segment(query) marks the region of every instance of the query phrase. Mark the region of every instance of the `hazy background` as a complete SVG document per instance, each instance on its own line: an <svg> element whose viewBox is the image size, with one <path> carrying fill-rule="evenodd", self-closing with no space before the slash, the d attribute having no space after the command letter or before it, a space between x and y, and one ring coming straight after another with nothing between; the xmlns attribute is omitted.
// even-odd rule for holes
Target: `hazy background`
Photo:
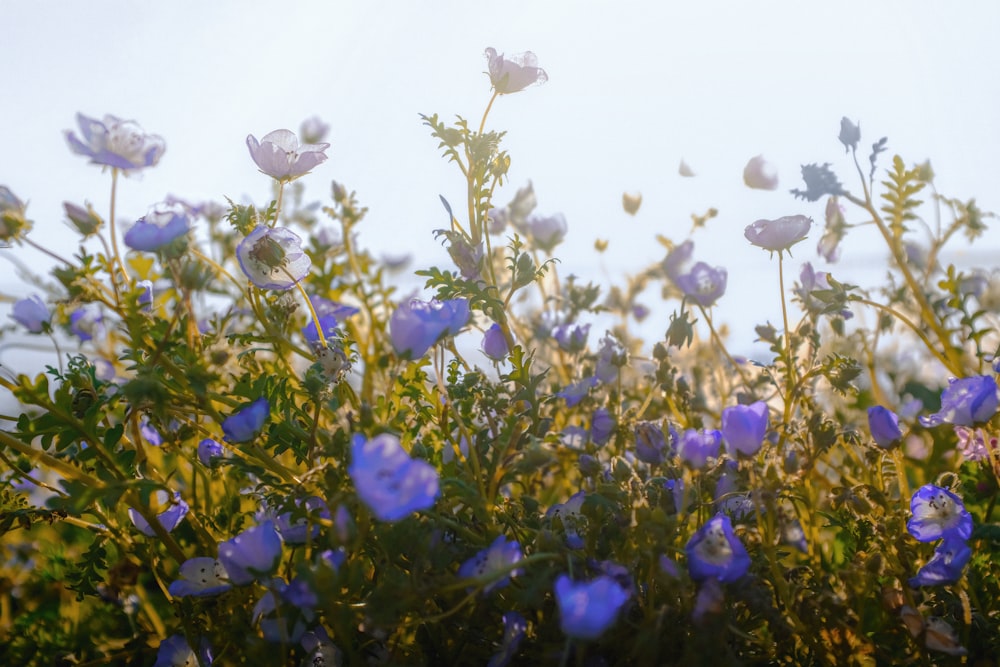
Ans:
<svg viewBox="0 0 1000 667"><path fill-rule="evenodd" d="M0 108L0 181L28 202L36 240L65 253L73 253L77 236L64 225L62 201L91 202L106 217L111 177L68 149L62 130L76 129L74 114L118 114L165 138L168 147L160 165L119 183L119 217L133 221L168 194L194 200L233 198L265 202L271 180L256 171L244 141L317 115L331 125L329 160L304 179L308 199L328 201L331 179L343 182L370 209L360 239L377 253L416 255L415 268L448 260L431 232L447 222L437 195L464 202L464 179L443 159L417 114L461 115L477 123L491 94L484 51L488 45L508 54L532 50L550 77L546 84L497 100L487 126L509 131L504 143L513 158L509 183L496 200L501 205L531 179L543 214L564 213L571 231L558 251L560 274L607 282L663 258L655 234L682 240L691 229L690 215L716 206L720 215L695 236L695 257L729 269L729 290L716 307L716 318L733 324L732 350L754 355L753 324L780 320L775 261L743 239L743 228L754 220L802 213L817 223L789 266L795 277L801 261L814 260L825 204L793 200L801 163L830 162L850 190L861 190L837 136L842 115L861 122L864 160L874 140L890 137L882 167L898 151L910 165L931 158L939 192L963 199L976 196L983 210L1000 210L996 161L1000 144L1000 54L995 43L1000 24L1000 2L706 2L564 1L456 2L68 1L2 0L4 96ZM871 285L882 275L885 257L871 229L855 231L838 265L816 264L840 278ZM782 182L776 192L751 191L741 183L744 164L759 153L776 165ZM9 253L37 267L45 258L28 249L0 250L0 294L17 298L35 291L16 280ZM973 249L959 241L960 260L991 266L1000 242L992 232ZM643 328L649 339L661 337L674 304L648 303L655 312ZM637 217L626 216L620 204L623 191L641 191L644 200ZM18 371L24 360L8 349L0 361ZM685 180L677 172L683 158L698 175ZM596 238L611 241L601 257L592 249ZM0 302L0 319L6 322L10 304Z"/></svg>

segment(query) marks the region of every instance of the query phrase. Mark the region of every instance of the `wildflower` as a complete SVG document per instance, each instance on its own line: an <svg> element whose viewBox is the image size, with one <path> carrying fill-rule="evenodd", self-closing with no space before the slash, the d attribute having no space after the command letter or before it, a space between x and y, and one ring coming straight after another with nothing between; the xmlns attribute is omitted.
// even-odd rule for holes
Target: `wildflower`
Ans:
<svg viewBox="0 0 1000 667"><path fill-rule="evenodd" d="M303 279L311 268L311 259L303 251L301 238L289 229L277 227L258 226L238 244L236 251L240 267L249 280L260 289L288 290Z"/></svg>
<svg viewBox="0 0 1000 667"><path fill-rule="evenodd" d="M597 354L595 374L598 380L606 384L614 382L618 379L620 369L628 364L628 353L622 344L612 335L609 333L600 340L601 347Z"/></svg>
<svg viewBox="0 0 1000 667"><path fill-rule="evenodd" d="M185 236L191 227L187 214L181 206L177 205L169 206L161 204L155 207L145 216L137 221L124 235L124 241L126 245L134 250L149 252L154 252L171 244L174 240Z"/></svg>
<svg viewBox="0 0 1000 667"><path fill-rule="evenodd" d="M103 331L103 316L97 306L93 304L87 304L70 313L70 330L83 342L91 340L96 336L102 335Z"/></svg>
<svg viewBox="0 0 1000 667"><path fill-rule="evenodd" d="M283 541L288 544L304 544L319 534L320 526L316 523L316 519L330 519L331 515L326 503L320 496L312 496L304 500L296 499L295 504L300 507L304 506L304 516L299 516L293 523L292 518L293 512L289 511L278 515L275 519L276 527Z"/></svg>
<svg viewBox="0 0 1000 667"><path fill-rule="evenodd" d="M187 560L181 566L179 572L179 578L171 583L168 589L169 594L176 597L192 596L203 597L217 595L231 588L226 570L220 561L209 557L196 557Z"/></svg>
<svg viewBox="0 0 1000 667"><path fill-rule="evenodd" d="M713 496L717 507L717 511L726 513L736 519L740 519L750 515L754 512L755 508L753 501L749 493L740 492L737 483L737 478L734 473L736 469L735 460L726 463L734 465L721 475L717 481Z"/></svg>
<svg viewBox="0 0 1000 667"><path fill-rule="evenodd" d="M686 545L686 551L690 576L696 581L702 581L709 578L714 578L723 583L733 582L745 575L750 565L750 558L745 548L738 538L734 535L729 517L722 514L717 514L699 529Z"/></svg>
<svg viewBox="0 0 1000 667"><path fill-rule="evenodd" d="M561 391L556 393L556 396L566 400L567 407L572 407L578 404L589 392L597 383L597 377L591 376L565 386Z"/></svg>
<svg viewBox="0 0 1000 667"><path fill-rule="evenodd" d="M878 446L884 449L889 449L902 438L902 433L899 427L897 414L881 405L869 407L867 413L870 433Z"/></svg>
<svg viewBox="0 0 1000 667"><path fill-rule="evenodd" d="M918 541L927 542L942 538L957 537L966 541L972 534L973 522L961 499L949 490L930 484L926 484L916 491L912 497L910 506L913 517L907 522L907 529Z"/></svg>
<svg viewBox="0 0 1000 667"><path fill-rule="evenodd" d="M580 491L570 497L565 503L553 505L546 513L545 517L550 520L558 518L562 525L567 545L572 549L582 549L585 543L577 529L583 526L584 521L580 514L586 495L584 491Z"/></svg>
<svg viewBox="0 0 1000 667"><path fill-rule="evenodd" d="M100 217L89 204L86 209L69 202L64 202L63 205L67 217L76 229L85 237L92 235L98 232L103 224L103 220Z"/></svg>
<svg viewBox="0 0 1000 667"><path fill-rule="evenodd" d="M317 116L312 116L302 122L299 133L306 144L319 144L326 136L331 126Z"/></svg>
<svg viewBox="0 0 1000 667"><path fill-rule="evenodd" d="M159 432L149 421L148 416L143 416L140 421L139 430L143 438L151 445L159 447L163 444L163 437Z"/></svg>
<svg viewBox="0 0 1000 667"><path fill-rule="evenodd" d="M578 451L584 449L588 436L588 430L582 427L574 425L569 425L564 428L560 435L560 441L564 446Z"/></svg>
<svg viewBox="0 0 1000 667"><path fill-rule="evenodd" d="M489 47L485 52L488 62L489 75L493 89L499 94L507 94L518 92L531 85L544 83L548 78L546 71L537 66L537 57L530 51L509 57L497 53L496 49Z"/></svg>
<svg viewBox="0 0 1000 667"><path fill-rule="evenodd" d="M615 426L615 421L609 410L603 407L597 409L591 418L590 435L594 443L598 445L603 445L607 443L613 433Z"/></svg>
<svg viewBox="0 0 1000 667"><path fill-rule="evenodd" d="M962 426L971 426L978 422L987 422L998 410L998 391L996 380L991 376L984 375L950 380L949 386L941 393L941 411L927 417L921 417L919 422L926 427L930 427L945 423Z"/></svg>
<svg viewBox="0 0 1000 667"><path fill-rule="evenodd" d="M430 347L447 334L456 335L470 318L469 303L464 299L452 299L443 301L433 300L426 302L414 298L399 305L390 318L389 326L391 343L397 354L413 359L422 357Z"/></svg>
<svg viewBox="0 0 1000 667"><path fill-rule="evenodd" d="M958 448L966 461L981 461L989 459L989 450L998 450L998 440L997 436L987 437L982 428L972 429L966 427L958 426L954 430L958 439Z"/></svg>
<svg viewBox="0 0 1000 667"><path fill-rule="evenodd" d="M495 361L501 361L506 358L509 352L507 341L499 324L495 323L484 333L482 344L482 350L488 357Z"/></svg>
<svg viewBox="0 0 1000 667"><path fill-rule="evenodd" d="M856 124L851 121L846 116L841 118L841 128L838 138L845 146L845 153L852 149L856 150L861 137L860 128L860 123Z"/></svg>
<svg viewBox="0 0 1000 667"><path fill-rule="evenodd" d="M508 223L509 214L507 208L491 208L488 212L486 221L488 233L494 235L499 235L505 230Z"/></svg>
<svg viewBox="0 0 1000 667"><path fill-rule="evenodd" d="M202 642L197 655L183 635L175 634L160 642L156 661L152 667L195 667L199 665L210 665L213 658L207 642Z"/></svg>
<svg viewBox="0 0 1000 667"><path fill-rule="evenodd" d="M112 115L105 115L102 121L77 113L76 117L82 136L82 142L70 129L64 132L72 152L92 158L90 163L108 166L128 172L156 165L165 151L165 143L160 136L146 134L135 121L123 120Z"/></svg>
<svg viewBox="0 0 1000 667"><path fill-rule="evenodd" d="M693 241L687 240L668 252L666 258L662 261L661 266L664 272L671 281L676 283L679 277L688 272L694 247Z"/></svg>
<svg viewBox="0 0 1000 667"><path fill-rule="evenodd" d="M555 582L555 595L560 614L560 622L563 632L571 638L588 640L597 639L615 620L621 608L629 598L629 594L610 576L600 576L589 582L573 583L567 575L560 575Z"/></svg>
<svg viewBox="0 0 1000 667"><path fill-rule="evenodd" d="M351 461L348 472L354 482L359 497L374 515L381 521L392 522L405 518L411 513L432 507L439 494L439 479L437 471L427 462L410 458L400 445L399 438L389 433L383 433L369 440L357 433L353 438Z"/></svg>
<svg viewBox="0 0 1000 667"><path fill-rule="evenodd" d="M723 410L721 417L721 432L730 453L740 452L745 455L754 455L760 448L767 430L769 417L767 405L762 400L749 405L739 405L731 406Z"/></svg>
<svg viewBox="0 0 1000 667"><path fill-rule="evenodd" d="M251 156L261 172L279 181L290 181L301 177L326 160L325 150L331 145L326 143L300 145L298 137L288 129L279 129L265 135L259 142L252 134L248 136L246 142Z"/></svg>
<svg viewBox="0 0 1000 667"><path fill-rule="evenodd" d="M832 195L827 201L825 212L825 227L824 232L817 246L817 253L830 263L836 262L839 257L839 244L845 235L847 228L843 207L839 205L837 197Z"/></svg>
<svg viewBox="0 0 1000 667"><path fill-rule="evenodd" d="M676 442L676 433L671 433L672 437L671 448L667 447L666 438L660 426L653 422L643 421L636 424L634 430L636 442L636 457L641 461L651 465L661 464L671 453Z"/></svg>
<svg viewBox="0 0 1000 667"><path fill-rule="evenodd" d="M960 644L957 632L944 620L935 616L929 616L925 624L925 643L928 648L954 656L964 656L968 654L968 650Z"/></svg>
<svg viewBox="0 0 1000 667"><path fill-rule="evenodd" d="M223 457L223 449L220 443L210 438L206 438L199 443L197 453L199 461L206 467L211 467L214 460Z"/></svg>
<svg viewBox="0 0 1000 667"><path fill-rule="evenodd" d="M7 242L18 238L21 234L30 231L31 225L24 215L26 206L7 186L0 186L0 241Z"/></svg>
<svg viewBox="0 0 1000 667"><path fill-rule="evenodd" d="M526 634L527 622L522 615L513 611L503 613L502 619L504 628L500 649L488 660L487 667L506 667L517 653L521 643Z"/></svg>
<svg viewBox="0 0 1000 667"><path fill-rule="evenodd" d="M573 324L567 323L559 325L553 329L552 335L562 350L571 353L575 353L583 350L586 346L591 324Z"/></svg>
<svg viewBox="0 0 1000 667"><path fill-rule="evenodd" d="M37 334L42 333L50 329L51 317L47 306L37 294L17 301L13 305L11 314L8 316L26 328L28 332Z"/></svg>
<svg viewBox="0 0 1000 667"><path fill-rule="evenodd" d="M251 403L224 420L222 426L226 441L236 443L245 442L251 440L257 436L269 416L270 408L269 401L265 397L261 397Z"/></svg>
<svg viewBox="0 0 1000 667"><path fill-rule="evenodd" d="M701 468L705 466L709 458L717 457L721 442L722 433L717 430L702 430L688 429L680 437L677 447L679 458L694 468Z"/></svg>
<svg viewBox="0 0 1000 667"><path fill-rule="evenodd" d="M167 509L157 515L157 520L164 530L169 533L177 527L189 511L189 506L182 498L180 492L174 492L172 501ZM128 513L132 522L139 531L150 538L156 536L156 532L141 514L133 508L129 508Z"/></svg>
<svg viewBox="0 0 1000 667"><path fill-rule="evenodd" d="M782 217L774 220L760 219L745 228L745 236L752 244L770 251L784 251L805 238L809 231L812 223L812 218L800 215Z"/></svg>
<svg viewBox="0 0 1000 667"><path fill-rule="evenodd" d="M557 214L547 217L535 216L526 220L525 225L537 248L549 254L565 238L568 228L565 218L562 214Z"/></svg>
<svg viewBox="0 0 1000 667"><path fill-rule="evenodd" d="M310 296L310 301L318 318L325 337L330 337L336 335L336 328L339 322L358 313L359 309L355 307L343 304L318 296ZM309 322L302 330L303 335L307 342L313 345L318 344L319 338L315 322L310 318Z"/></svg>
<svg viewBox="0 0 1000 667"><path fill-rule="evenodd" d="M140 280L135 284L139 291L136 301L137 305L141 306L144 310L148 310L152 307L153 299L153 283L149 280Z"/></svg>
<svg viewBox="0 0 1000 667"><path fill-rule="evenodd" d="M489 579L494 579L499 572L506 572L505 576L486 585L482 591L484 595L508 585L511 578L523 572L517 569L508 572L509 566L520 561L524 557L519 544L516 540L508 541L505 536L500 535L492 542L490 546L464 562L457 571L460 578Z"/></svg>
<svg viewBox="0 0 1000 667"><path fill-rule="evenodd" d="M688 273L678 276L675 282L684 295L704 307L710 307L725 293L727 281L727 272L725 268L719 267L712 268L704 262L697 262Z"/></svg>
<svg viewBox="0 0 1000 667"><path fill-rule="evenodd" d="M744 183L749 187L754 189L773 190L777 188L779 180L777 172L773 164L766 161L761 154L750 159L744 169L743 174Z"/></svg>
<svg viewBox="0 0 1000 667"><path fill-rule="evenodd" d="M963 539L955 537L946 537L936 548L933 557L918 572L916 576L909 579L909 586L914 587L950 584L957 582L961 577L964 568L971 558L971 550Z"/></svg>
<svg viewBox="0 0 1000 667"><path fill-rule="evenodd" d="M219 559L233 584L239 586L251 584L258 578L271 574L278 566L282 549L281 539L273 521L266 521L260 525L249 528L233 538L219 544Z"/></svg>
<svg viewBox="0 0 1000 667"><path fill-rule="evenodd" d="M673 513L677 514L684 508L685 486L683 478L666 479L663 485L665 489L669 491L673 505Z"/></svg>

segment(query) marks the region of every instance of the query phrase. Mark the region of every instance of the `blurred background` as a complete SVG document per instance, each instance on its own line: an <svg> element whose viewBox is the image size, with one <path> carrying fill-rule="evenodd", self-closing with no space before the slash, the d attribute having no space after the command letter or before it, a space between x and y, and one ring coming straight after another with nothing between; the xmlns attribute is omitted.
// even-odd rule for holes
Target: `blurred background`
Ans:
<svg viewBox="0 0 1000 667"><path fill-rule="evenodd" d="M464 202L464 179L441 155L418 113L479 120L491 94L484 49L491 46L507 55L532 50L549 76L548 83L496 100L487 127L506 130L505 145L512 157L510 180L496 200L505 205L530 179L538 199L537 214L564 213L569 226L558 273L607 284L663 258L657 233L681 242L691 231L691 216L716 207L718 216L694 234L695 259L727 267L730 287L715 309L716 321L730 323L732 352L765 358L766 350L754 341L754 324L781 321L776 259L745 241L742 230L755 220L803 213L816 220L812 234L794 251L789 284L804 260L844 281L876 285L884 274L887 259L872 228L853 230L837 265L816 257L825 201L810 203L792 198L802 163L829 162L850 191L861 192L855 169L837 139L842 115L862 124L861 159L878 138L889 137L881 168L898 152L909 165L931 159L940 193L977 201L983 210L1000 211L997 158L1000 153L1000 53L995 46L1000 4L990 0L945 4L921 0L870 2L665 2L569 0L395 2L180 0L169 2L4 0L3 102L0 106L0 181L28 203L34 239L65 255L75 252L78 237L65 224L62 202L91 203L106 217L111 176L68 149L63 130L76 129L75 113L133 119L167 141L160 165L119 183L118 218L130 223L169 194L193 201L231 199L265 204L271 194L271 180L258 172L247 152L245 137L298 126L314 114L330 125L328 161L303 179L307 200L328 203L331 179L345 184L369 210L359 241L378 254L414 256L402 286L416 290L422 283L411 270L449 261L431 232L448 223L438 197ZM37 270L49 261L29 248L0 250L0 320L7 324L10 300L38 291L18 278L11 254ZM973 247L960 238L943 260L993 267L1000 236L992 230ZM777 168L780 182L775 191L750 190L741 181L745 162L760 153ZM661 338L676 303L657 304L655 287L646 301L653 313L641 326L649 345ZM0 362L16 371L38 370L19 348L0 351ZM622 192L642 193L642 206L633 218L622 209ZM686 179L677 172L682 159L696 175ZM609 241L603 255L593 249L597 239ZM863 219L848 206L849 223Z"/></svg>

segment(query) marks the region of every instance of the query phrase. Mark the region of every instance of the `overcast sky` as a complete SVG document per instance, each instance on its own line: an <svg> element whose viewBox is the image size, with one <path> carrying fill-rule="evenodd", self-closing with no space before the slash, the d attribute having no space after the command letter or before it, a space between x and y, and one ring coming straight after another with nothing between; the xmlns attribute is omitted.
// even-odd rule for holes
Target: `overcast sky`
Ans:
<svg viewBox="0 0 1000 667"><path fill-rule="evenodd" d="M234 198L264 202L271 185L249 158L244 140L318 115L331 125L329 160L304 179L308 198L327 201L332 178L355 190L370 211L360 238L377 252L417 254L417 266L448 261L431 232L446 222L437 195L462 202L465 180L441 157L418 113L479 118L491 94L483 51L488 45L508 54L532 50L549 75L548 83L496 101L488 126L509 131L504 144L514 160L500 204L531 179L541 214L564 213L571 231L559 250L560 271L603 282L662 258L655 234L682 240L690 230L690 215L716 206L720 216L695 237L695 258L729 267L729 288L715 315L734 324L734 351L751 350L753 323L780 320L775 263L743 239L743 227L757 219L802 213L817 220L813 234L795 253L794 273L801 261L816 260L815 243L822 229L823 203L796 202L787 191L798 186L801 163L830 162L850 189L860 189L837 135L842 115L860 121L865 148L884 135L909 164L932 159L939 192L964 199L976 196L983 209L1000 210L997 157L1000 152L1000 52L994 43L1000 26L1000 2L661 2L562 0L495 2L291 2L175 0L171 2L4 0L3 102L0 106L0 181L29 203L37 240L71 253L76 239L63 222L62 201L90 202L106 216L110 176L68 150L62 131L75 128L75 112L131 118L167 141L161 164L119 184L119 214L134 221L169 193L192 200ZM874 230L858 230L841 265L818 265L842 279L872 274L885 253L873 250ZM782 183L776 192L751 191L742 184L742 166L759 153L776 165ZM22 297L30 290L11 280L11 264L0 263L0 291ZM620 208L622 191L642 192L643 206L633 219ZM982 264L994 255L1000 243L994 233L972 250ZM655 337L665 329L670 303L649 326ZM677 175L682 158L697 172L694 179ZM611 241L602 258L591 250L597 238ZM4 250L34 263L40 258L27 250Z"/></svg>

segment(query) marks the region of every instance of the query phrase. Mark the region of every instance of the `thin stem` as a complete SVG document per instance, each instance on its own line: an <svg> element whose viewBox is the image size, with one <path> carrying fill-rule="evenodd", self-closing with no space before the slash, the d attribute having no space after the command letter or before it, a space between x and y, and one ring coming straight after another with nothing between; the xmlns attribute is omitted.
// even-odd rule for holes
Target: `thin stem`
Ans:
<svg viewBox="0 0 1000 667"><path fill-rule="evenodd" d="M294 283L302 295L315 325L317 332L321 348L323 350L327 349L327 343L326 338L323 332L321 323L309 296L300 282Z"/></svg>
<svg viewBox="0 0 1000 667"><path fill-rule="evenodd" d="M116 196L118 177L118 169L113 167L112 170L112 181L110 205L110 210L109 227L115 262L117 263L126 284L130 278L122 259L117 239L116 219Z"/></svg>
<svg viewBox="0 0 1000 667"><path fill-rule="evenodd" d="M278 183L278 191L276 203L274 224L272 226L276 226L279 222L283 199L283 192L285 185L285 181L281 179Z"/></svg>
<svg viewBox="0 0 1000 667"><path fill-rule="evenodd" d="M711 316L703 305L696 302L696 304L705 319L710 331L711 338L717 347L736 370L745 384L750 385L750 380L741 365L737 363L723 343L713 325Z"/></svg>
<svg viewBox="0 0 1000 667"><path fill-rule="evenodd" d="M66 265L72 267L73 264L59 255L38 244L31 240L27 235L22 238L23 241L37 250Z"/></svg>
<svg viewBox="0 0 1000 667"><path fill-rule="evenodd" d="M482 117L478 132L478 134L482 134L484 130L486 120L495 100L496 100L500 93L495 90L486 108Z"/></svg>

